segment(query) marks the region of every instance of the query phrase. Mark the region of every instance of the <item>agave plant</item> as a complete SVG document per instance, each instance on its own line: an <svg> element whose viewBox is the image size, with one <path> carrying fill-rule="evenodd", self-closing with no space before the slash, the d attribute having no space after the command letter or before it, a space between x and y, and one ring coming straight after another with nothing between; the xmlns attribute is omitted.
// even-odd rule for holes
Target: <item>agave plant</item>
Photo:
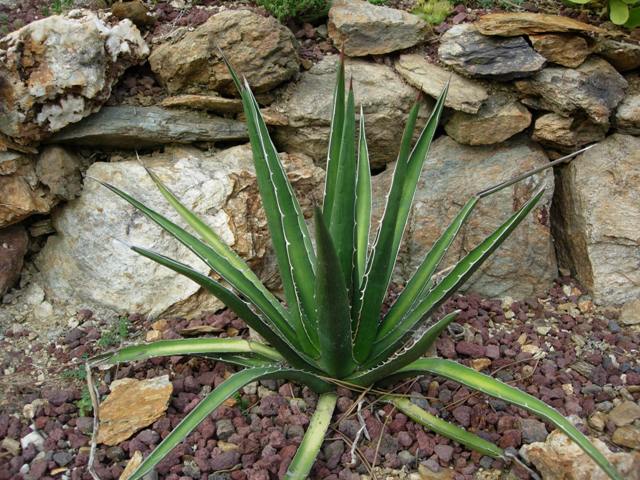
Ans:
<svg viewBox="0 0 640 480"><path fill-rule="evenodd" d="M539 189L530 200L443 275L435 275L450 245L479 200L541 170L528 172L512 180L479 192L471 197L428 252L416 272L384 316L381 312L420 174L443 109L446 87L412 148L412 142L421 103L417 100L408 117L385 208L373 242L369 242L371 226L371 182L364 116L361 110L357 129L353 87L346 89L343 60L339 61L329 142L323 206L315 209L315 245L250 87L229 68L242 98L252 148L258 184L280 272L286 305L270 292L244 262L219 236L184 206L153 172L148 172L162 193L196 235L192 234L112 185L104 184L186 246L223 279L219 282L181 263L136 245L132 250L183 275L207 289L259 334L265 342L241 339L211 338L168 340L126 347L90 360L89 367L174 355L201 355L244 368L235 373L202 400L135 470L130 479L139 479L148 472L214 410L246 384L262 379L285 379L305 384L320 395L308 429L287 471L286 479L305 479L309 474L328 428L337 399L336 388L340 386L377 395L380 401L389 402L421 425L493 458L506 458L503 449L416 406L403 396L384 389L397 380L427 374L441 376L528 410L564 431L614 479L622 480L610 463L569 421L545 403L513 387L450 360L422 357L439 335L456 318L457 311L436 319L438 309L510 234L540 200L544 189Z"/></svg>

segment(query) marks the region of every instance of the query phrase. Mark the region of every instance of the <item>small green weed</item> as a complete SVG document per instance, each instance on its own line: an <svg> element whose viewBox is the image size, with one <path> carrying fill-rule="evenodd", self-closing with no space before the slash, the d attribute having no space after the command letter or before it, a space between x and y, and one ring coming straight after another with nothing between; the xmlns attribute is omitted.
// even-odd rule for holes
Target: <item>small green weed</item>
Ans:
<svg viewBox="0 0 640 480"><path fill-rule="evenodd" d="M413 13L432 25L438 25L444 21L453 10L453 4L448 0L418 0L413 10Z"/></svg>
<svg viewBox="0 0 640 480"><path fill-rule="evenodd" d="M46 9L56 14L60 14L64 11L73 7L75 1L71 0L52 0L50 8L44 7Z"/></svg>
<svg viewBox="0 0 640 480"><path fill-rule="evenodd" d="M87 386L85 386L82 391L81 398L75 402L77 409L78 407L78 412L79 416L88 416L92 412L93 408L90 393Z"/></svg>
<svg viewBox="0 0 640 480"><path fill-rule="evenodd" d="M309 21L323 17L327 14L330 4L329 0L257 0L256 3L264 8L280 21L285 21L289 19L296 19Z"/></svg>
<svg viewBox="0 0 640 480"><path fill-rule="evenodd" d="M119 317L115 325L114 325L107 331L102 334L96 345L99 347L104 348L118 345L128 338L130 326L130 323L127 317Z"/></svg>

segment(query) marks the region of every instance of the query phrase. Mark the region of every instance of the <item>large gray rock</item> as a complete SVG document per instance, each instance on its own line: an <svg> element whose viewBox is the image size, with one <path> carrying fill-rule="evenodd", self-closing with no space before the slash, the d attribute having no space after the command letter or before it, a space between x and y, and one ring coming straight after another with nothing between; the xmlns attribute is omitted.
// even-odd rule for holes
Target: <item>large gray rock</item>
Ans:
<svg viewBox="0 0 640 480"><path fill-rule="evenodd" d="M618 106L615 116L615 122L617 129L620 133L625 133L635 135L640 135L640 76L636 74L625 77L629 84L629 89L626 95Z"/></svg>
<svg viewBox="0 0 640 480"><path fill-rule="evenodd" d="M545 63L545 58L534 51L522 37L491 37L480 34L474 25L468 23L453 26L442 36L438 54L441 61L450 66L460 73L474 77L481 77L502 80L507 80L527 76L542 69Z"/></svg>
<svg viewBox="0 0 640 480"><path fill-rule="evenodd" d="M515 84L518 90L526 96L527 104L540 109L549 110L562 115L569 116L577 112L583 112L595 122L601 124L606 125L613 110L624 97L627 86L626 80L606 61L597 57L593 57L584 62L576 69L560 67L552 67L546 68L529 79L517 80Z"/></svg>
<svg viewBox="0 0 640 480"><path fill-rule="evenodd" d="M470 196L481 190L531 169L546 164L548 160L542 149L521 135L501 144L484 147L463 146L446 136L438 139L433 143L419 182L412 212L399 257L396 279L405 282L415 271L429 249ZM538 206L522 223L474 276L466 284L465 289L489 296L509 296L520 298L542 293L550 286L557 273L554 249L548 221L554 181L552 171L543 173L482 200L450 249L441 267L443 269L451 265L478 244L524 203L541 183L547 185L547 190ZM391 168L373 178L375 215L381 214L392 175Z"/></svg>
<svg viewBox="0 0 640 480"><path fill-rule="evenodd" d="M60 131L51 138L52 142L95 147L118 148L141 148L173 143L185 143L245 140L249 137L244 123L234 120L215 116L202 112L156 107L142 107L121 105L121 106L104 107L100 112Z"/></svg>
<svg viewBox="0 0 640 480"><path fill-rule="evenodd" d="M265 17L248 10L227 10L210 17L208 21L191 32L186 32L154 48L149 58L151 68L170 93L206 93L213 91L236 94L235 88L227 68L222 60L218 49L221 49L239 74L246 77L255 92L264 92L291 78L298 72L299 66L294 37L290 30L283 26L274 17Z"/></svg>
<svg viewBox="0 0 640 480"><path fill-rule="evenodd" d="M416 99L417 91L405 84L392 68L385 65L362 61L346 59L346 76L352 78L357 110L361 104L365 113L366 130L371 161L374 166L382 166L396 159L401 137L408 113ZM275 140L282 149L289 152L301 152L311 157L319 164L325 163L329 138L329 128L332 111L332 101L338 57L332 55L326 57L308 71L303 73L297 83L290 85L279 100L272 106L273 110L286 118L285 124L275 128ZM432 99L426 99L427 107L427 114L433 104Z"/></svg>
<svg viewBox="0 0 640 480"><path fill-rule="evenodd" d="M58 234L50 237L36 262L42 274L41 282L50 301L68 309L85 306L100 310L157 314L166 311L183 315L194 315L208 309L221 307L210 296L200 297L197 284L130 251L126 244L144 246L191 265L201 273L208 273L209 269L175 240L125 202L95 181L88 180L80 197L54 213L53 220ZM206 222L258 272L263 272L265 279L272 282L273 267L266 263L270 242L254 174L251 150L247 144L215 153L204 153L192 147L168 147L165 152L141 157L142 163L154 171L183 202ZM174 221L182 223L151 181L140 162L133 158L127 161L106 163L93 163L86 176L114 184ZM308 215L320 197L324 173L307 158L284 155L296 190L304 193L302 208Z"/></svg>
<svg viewBox="0 0 640 480"><path fill-rule="evenodd" d="M545 145L561 151L573 151L587 144L600 141L604 139L608 129L606 125L598 124L593 121L582 114L572 117L568 117L552 113L547 113L537 118L534 125L534 130L532 136L534 140Z"/></svg>
<svg viewBox="0 0 640 480"><path fill-rule="evenodd" d="M88 10L74 10L65 16L53 16L31 23L0 40L0 78L4 79L0 93L0 132L25 143L38 141L99 109L110 96L112 86L126 68L145 59L149 51L137 28L128 20L107 23Z"/></svg>
<svg viewBox="0 0 640 480"><path fill-rule="evenodd" d="M404 11L382 6L377 6L363 0L342 0L334 3L329 12L328 33L336 47L343 50L347 56L360 56L384 54L411 47L423 41L429 28L427 23L418 17Z"/></svg>
<svg viewBox="0 0 640 480"><path fill-rule="evenodd" d="M640 297L640 194L640 139L633 136L614 134L581 155L560 170L553 212L554 237L557 243L560 264L572 270L579 281L590 290L596 302L618 304Z"/></svg>
<svg viewBox="0 0 640 480"><path fill-rule="evenodd" d="M460 111L468 113L477 113L483 103L488 97L487 90L478 82L458 75L428 61L423 55L415 54L404 54L399 57L395 64L395 68L402 77L410 84L434 98L438 97L449 81L449 89L445 102L445 106Z"/></svg>
<svg viewBox="0 0 640 480"><path fill-rule="evenodd" d="M462 112L456 112L450 117L445 125L445 132L458 142L469 145L488 145L502 142L526 129L531 123L531 114L524 105L507 95L495 93L489 98L475 115Z"/></svg>

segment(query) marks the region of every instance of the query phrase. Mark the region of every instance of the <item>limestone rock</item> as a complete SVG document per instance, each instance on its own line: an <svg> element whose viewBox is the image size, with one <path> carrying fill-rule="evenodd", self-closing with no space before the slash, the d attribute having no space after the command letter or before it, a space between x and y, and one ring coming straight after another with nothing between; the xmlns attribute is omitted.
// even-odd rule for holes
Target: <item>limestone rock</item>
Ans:
<svg viewBox="0 0 640 480"><path fill-rule="evenodd" d="M563 16L525 12L509 12L505 13L493 13L482 16L475 24L478 30L485 35L510 36L515 36L540 33L557 32L592 33L599 33L604 31L601 28Z"/></svg>
<svg viewBox="0 0 640 480"><path fill-rule="evenodd" d="M618 71L623 72L633 70L640 67L640 44L625 40L621 40L606 38L599 38L595 46L594 52L604 58L615 67Z"/></svg>
<svg viewBox="0 0 640 480"><path fill-rule="evenodd" d="M486 89L478 82L462 77L428 61L422 55L414 54L404 54L399 57L395 64L395 68L402 77L409 83L434 98L438 97L448 81L450 82L447 96L445 100L445 106L460 111L470 113L477 113L482 104L488 97Z"/></svg>
<svg viewBox="0 0 640 480"><path fill-rule="evenodd" d="M640 449L640 428L632 425L627 425L616 429L612 436L612 441L617 445L629 448L636 449Z"/></svg>
<svg viewBox="0 0 640 480"><path fill-rule="evenodd" d="M0 230L0 298L12 287L19 278L23 263L23 259L28 247L29 239L24 227L20 226L13 226L8 228Z"/></svg>
<svg viewBox="0 0 640 480"><path fill-rule="evenodd" d="M534 126L533 139L543 144L561 151L572 151L587 144L603 140L607 131L607 126L598 124L583 115L578 115L574 117L567 117L553 113L549 113L543 115L536 119Z"/></svg>
<svg viewBox="0 0 640 480"><path fill-rule="evenodd" d="M635 299L637 300L632 300L626 303L622 309L619 320L622 324L627 325L635 325L640 324L640 299Z"/></svg>
<svg viewBox="0 0 640 480"><path fill-rule="evenodd" d="M355 0L348 0L335 3L329 11L328 34L337 48L344 49L345 54L349 56L360 56L384 54L411 47L423 41L429 28L426 22L416 16L404 11L382 6L373 5L367 1Z"/></svg>
<svg viewBox="0 0 640 480"><path fill-rule="evenodd" d="M629 90L618 106L615 116L615 124L619 132L634 135L640 135L640 75L631 75L626 77L629 84Z"/></svg>
<svg viewBox="0 0 640 480"><path fill-rule="evenodd" d="M577 67L584 62L592 50L585 38L577 35L559 34L540 34L538 35L530 35L529 38L534 49L549 61L563 66L573 68Z"/></svg>
<svg viewBox="0 0 640 480"><path fill-rule="evenodd" d="M540 442L522 446L520 452L526 460L531 462L542 475L543 480L609 480L607 474L576 444L560 431L556 430L549 435L544 443ZM596 447L614 466L623 478L627 480L640 480L640 452L627 453L623 452L615 453L610 450L604 442L596 438L589 439Z"/></svg>
<svg viewBox="0 0 640 480"><path fill-rule="evenodd" d="M137 431L151 424L162 417L168 406L173 387L168 375L143 380L125 378L112 382L110 388L111 392L100 405L99 412L100 423L97 438L97 443L111 446L116 445L126 440Z"/></svg>
<svg viewBox="0 0 640 480"><path fill-rule="evenodd" d="M58 235L51 236L36 262L41 272L41 281L50 301L62 306L95 308L99 310L135 312L154 315L164 312L189 316L220 307L208 294L198 295L199 287L191 281L132 252L122 242L146 247L193 266L199 272L207 274L210 270L185 248L118 197L94 181L87 181L79 198L54 213L53 219ZM155 172L181 200L238 252L270 286L275 287L272 262L269 257L270 239L255 180L251 150L247 144L216 153L200 151L191 147L167 147L164 152L140 157L142 163ZM97 162L88 169L87 176L116 185L175 222L181 223L178 216L163 198L138 161L132 156L130 160L109 163ZM313 166L310 158L283 155L294 186L300 194L303 211L310 215L313 207L320 199L323 182L323 170Z"/></svg>
<svg viewBox="0 0 640 480"><path fill-rule="evenodd" d="M161 106L170 108L181 107L199 110L204 110L219 113L237 113L243 111L242 103L240 99L222 97L215 95L208 95L186 94L164 98L160 104Z"/></svg>
<svg viewBox="0 0 640 480"><path fill-rule="evenodd" d="M49 192L60 199L71 200L79 195L82 188L81 161L75 154L59 146L48 146L43 149L38 158L36 165L36 174L41 184L47 187Z"/></svg>
<svg viewBox="0 0 640 480"><path fill-rule="evenodd" d="M101 111L78 123L70 126L52 136L52 142L94 147L117 148L142 148L165 144L178 143L209 142L236 140L245 140L249 137L245 124L235 120L209 115L203 112L178 110L159 107L142 107L122 105L118 106L104 107Z"/></svg>
<svg viewBox="0 0 640 480"><path fill-rule="evenodd" d="M449 119L445 125L446 133L459 143L470 145L486 145L500 143L508 139L527 128L531 122L531 114L524 105L504 95L495 94L491 96L480 109L476 115L456 111Z"/></svg>
<svg viewBox="0 0 640 480"><path fill-rule="evenodd" d="M527 76L542 69L545 63L545 58L533 50L522 37L504 38L486 36L479 33L474 24L460 24L452 27L442 36L438 54L441 61L450 66L460 73L474 77L492 78L499 80L507 80Z"/></svg>
<svg viewBox="0 0 640 480"><path fill-rule="evenodd" d="M222 50L238 73L246 77L254 92L265 92L291 78L298 72L299 66L294 37L290 30L283 26L274 17L263 17L249 10L226 10L212 16L205 23L194 30L160 45L154 48L149 58L151 68L170 93L208 93L215 91L231 94L237 94L230 75L218 52L218 48Z"/></svg>
<svg viewBox="0 0 640 480"><path fill-rule="evenodd" d="M414 272L427 251L457 213L464 202L473 194L496 183L509 179L528 170L545 164L548 160L541 149L523 136L515 137L499 145L476 147L461 145L445 135L437 139L432 145L418 185L413 208L399 257L395 278L405 282ZM441 268L450 266L479 243L529 198L540 183L546 184L548 188L537 208L533 211L484 265L466 284L465 289L489 296L523 298L546 290L557 274L554 251L548 221L548 216L554 181L552 172L548 171L542 175L508 188L482 200L450 249ZM373 178L374 215L381 215L392 175L391 168Z"/></svg>
<svg viewBox="0 0 640 480"><path fill-rule="evenodd" d="M626 400L618 405L609 412L609 418L616 426L621 427L633 423L635 420L640 419L640 405L630 400Z"/></svg>
<svg viewBox="0 0 640 480"><path fill-rule="evenodd" d="M553 229L561 266L572 269L578 279L592 294L597 303L621 304L640 297L640 272L637 267L640 262L640 204L637 193L640 182L640 139L633 136L614 134L587 151L559 170L556 196L553 212Z"/></svg>
<svg viewBox="0 0 640 480"><path fill-rule="evenodd" d="M408 113L416 99L416 91L402 81L393 69L385 65L362 61L346 59L346 78L352 77L355 96L356 106L362 105L364 110L370 157L373 165L379 167L396 159L402 134ZM329 128L332 110L332 101L338 57L331 54L302 74L298 82L289 86L281 98L274 103L270 108L286 117L288 125L275 128L275 140L282 150L290 152L301 152L311 157L319 164L325 163L329 136ZM421 108L429 113L433 104L432 99L427 99L428 108Z"/></svg>
<svg viewBox="0 0 640 480"><path fill-rule="evenodd" d="M51 16L31 23L0 40L0 77L5 81L0 93L0 132L16 139L23 143L36 142L99 109L110 95L112 86L127 67L141 62L148 54L148 48L137 29L129 20L108 23L89 10L73 10L64 16Z"/></svg>
<svg viewBox="0 0 640 480"><path fill-rule="evenodd" d="M609 117L613 110L624 97L627 86L626 80L607 62L597 57L593 57L584 62L576 70L562 67L549 67L539 72L529 79L517 80L515 84L518 90L523 94L531 98L529 104L537 108L568 116L576 112L583 112L595 122L604 125L608 124Z"/></svg>

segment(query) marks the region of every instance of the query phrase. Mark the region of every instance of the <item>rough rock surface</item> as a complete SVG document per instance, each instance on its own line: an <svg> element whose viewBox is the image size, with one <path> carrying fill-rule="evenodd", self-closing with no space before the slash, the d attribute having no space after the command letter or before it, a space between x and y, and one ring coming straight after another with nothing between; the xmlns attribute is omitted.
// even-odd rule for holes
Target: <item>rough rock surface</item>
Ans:
<svg viewBox="0 0 640 480"><path fill-rule="evenodd" d="M198 285L132 252L122 243L144 246L191 265L203 274L209 271L195 256L118 197L94 181L87 181L79 198L56 213L53 218L58 235L50 237L37 262L42 274L42 282L49 299L64 306L87 306L119 312L127 311L145 314L158 314L174 306L172 311L187 315L201 312L219 304L205 304L196 294ZM188 208L194 211L217 232L267 280L274 282L265 259L270 242L253 172L251 149L246 144L215 153L204 153L189 147L167 148L164 153L141 157L142 162L156 173L182 200ZM168 205L138 162L133 159L111 163L93 163L86 175L113 184L175 221L179 218ZM320 196L313 193L322 188L323 171L312 165L310 159L289 155L284 157L296 188L305 193L302 209L309 214Z"/></svg>
<svg viewBox="0 0 640 480"><path fill-rule="evenodd" d="M559 171L553 217L554 237L557 243L560 264L574 271L578 280L591 291L595 301L613 304L620 304L640 297L640 272L637 267L640 262L640 232L637 227L640 222L640 202L638 196L638 186L640 182L640 139L633 136L614 134L581 155Z"/></svg>
<svg viewBox="0 0 640 480"><path fill-rule="evenodd" d="M628 41L605 38L600 38L594 47L594 52L604 58L610 63L619 71L624 72L636 69L640 66L640 44Z"/></svg>
<svg viewBox="0 0 640 480"><path fill-rule="evenodd" d="M41 184L47 188L49 193L62 200L72 200L80 194L82 187L82 177L81 172L82 166L82 162L76 154L59 146L47 146L42 151L38 157L36 165L36 174Z"/></svg>
<svg viewBox="0 0 640 480"><path fill-rule="evenodd" d="M629 86L627 93L618 106L615 116L615 124L619 132L634 135L640 135L640 76L636 75L626 76Z"/></svg>
<svg viewBox="0 0 640 480"><path fill-rule="evenodd" d="M149 60L152 69L170 93L208 93L215 91L236 94L232 79L217 49L222 50L238 73L246 77L255 92L264 92L291 78L298 72L299 66L294 37L290 30L283 26L274 17L264 17L248 10L227 10L210 17L208 21L194 30L160 45L152 50Z"/></svg>
<svg viewBox="0 0 640 480"><path fill-rule="evenodd" d="M602 32L602 29L586 23L564 16L560 16L527 12L509 12L505 13L493 13L482 16L475 24L480 32L485 35L510 36L516 36L530 34L553 32L570 32L595 33Z"/></svg>
<svg viewBox="0 0 640 480"><path fill-rule="evenodd" d="M519 37L510 38L490 37L480 34L473 24L460 24L452 27L442 36L438 54L441 61L463 74L475 77L493 78L499 80L508 80L529 75L542 69L545 63L545 58L533 50L523 38Z"/></svg>
<svg viewBox="0 0 640 480"><path fill-rule="evenodd" d="M413 273L425 254L468 198L476 192L528 170L545 164L548 160L540 148L522 136L515 137L502 144L483 147L464 146L445 136L438 139L433 143L421 176L396 273L398 279L406 281ZM541 181L548 186L547 191L538 206L484 265L466 284L466 289L493 297L509 295L515 298L524 298L545 290L557 275L554 251L548 221L548 212L553 191L553 174L548 171L541 178L538 176L482 200L450 249L442 265L446 268L479 243L530 197ZM375 215L381 214L392 174L389 169L373 179Z"/></svg>
<svg viewBox="0 0 640 480"><path fill-rule="evenodd" d="M619 321L624 325L635 325L640 324L640 299L636 299L625 303L625 304L621 311Z"/></svg>
<svg viewBox="0 0 640 480"><path fill-rule="evenodd" d="M356 60L346 60L346 74L348 79L352 75L356 107L362 106L364 110L370 157L373 166L382 166L396 159L401 137L408 113L416 99L416 91L404 82L393 69L385 65ZM323 60L302 74L298 82L289 86L282 97L270 107L287 118L288 125L275 128L275 140L282 150L290 152L300 152L312 157L319 165L325 162L328 142L336 68L338 60L337 56L326 56ZM421 110L429 112L433 103L431 99L426 99L428 107Z"/></svg>
<svg viewBox="0 0 640 480"><path fill-rule="evenodd" d="M236 120L209 115L203 112L178 110L159 107L141 107L123 105L119 106L104 107L101 111L78 123L70 126L52 136L52 142L94 147L117 148L144 148L163 144L246 140L248 136L245 124Z"/></svg>
<svg viewBox="0 0 640 480"><path fill-rule="evenodd" d="M110 387L111 392L104 401L100 403L99 414L100 423L96 442L108 445L117 445L126 440L138 430L153 423L163 415L168 406L173 387L168 375L164 375L159 377L142 380L126 378L114 381Z"/></svg>
<svg viewBox="0 0 640 480"><path fill-rule="evenodd" d="M12 287L19 278L23 263L23 259L28 247L29 239L24 227L20 226L13 226L8 228L0 230L0 298Z"/></svg>
<svg viewBox="0 0 640 480"><path fill-rule="evenodd" d="M549 110L566 116L582 111L597 123L608 124L609 117L613 110L624 97L627 86L626 80L606 61L596 57L587 60L576 69L572 69L561 67L547 67L530 78L516 81L516 88L523 94L529 97L527 104L545 110Z"/></svg>
<svg viewBox="0 0 640 480"><path fill-rule="evenodd" d="M426 22L416 16L404 11L382 6L373 5L366 1L352 0L335 2L329 12L328 33L335 46L340 49L344 49L345 54L349 56L360 56L384 54L411 47L423 41L429 28Z"/></svg>
<svg viewBox="0 0 640 480"><path fill-rule="evenodd" d="M531 462L542 475L544 480L605 480L609 478L587 455L582 449L562 433L556 430L549 435L544 443L540 442L523 446L520 451L524 458ZM601 439L592 438L591 441L617 469L625 480L640 480L640 452L625 453L627 452L613 453Z"/></svg>
<svg viewBox="0 0 640 480"><path fill-rule="evenodd" d="M208 95L186 94L177 96L167 97L159 105L166 107L181 107L199 110L204 110L219 113L235 113L243 111L241 99L231 98L227 98L215 95Z"/></svg>
<svg viewBox="0 0 640 480"><path fill-rule="evenodd" d="M109 24L88 10L74 10L65 16L52 16L31 23L0 40L0 78L4 79L0 93L0 131L24 143L39 141L50 134L98 110L110 95L112 86L126 68L143 60L150 52L136 27L128 20Z"/></svg>
<svg viewBox="0 0 640 480"><path fill-rule="evenodd" d="M531 114L525 106L505 95L494 94L485 102L476 115L456 111L449 119L445 125L446 133L459 143L470 145L486 145L499 143L508 139L527 128L531 122Z"/></svg>
<svg viewBox="0 0 640 480"><path fill-rule="evenodd" d="M395 64L395 68L402 77L409 83L434 98L438 97L447 83L450 82L447 96L445 100L445 106L460 111L470 113L477 113L483 102L489 97L486 89L479 83L473 80L462 77L428 61L424 56L417 54L404 54L399 57Z"/></svg>
<svg viewBox="0 0 640 480"><path fill-rule="evenodd" d="M549 113L541 116L536 119L532 136L534 140L546 145L562 151L572 150L590 143L600 141L604 139L607 131L607 126L595 123L590 119L581 114L574 117L567 117L553 113Z"/></svg>
<svg viewBox="0 0 640 480"><path fill-rule="evenodd" d="M585 38L577 35L563 34L540 34L538 35L530 35L529 38L534 49L549 61L563 66L573 68L577 67L585 61L592 49Z"/></svg>

